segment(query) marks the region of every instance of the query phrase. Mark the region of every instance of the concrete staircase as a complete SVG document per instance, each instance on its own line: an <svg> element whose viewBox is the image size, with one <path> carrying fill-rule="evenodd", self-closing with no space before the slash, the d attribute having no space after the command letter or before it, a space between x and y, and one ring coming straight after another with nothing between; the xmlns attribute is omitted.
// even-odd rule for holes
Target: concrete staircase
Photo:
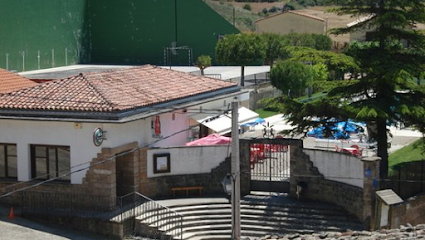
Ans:
<svg viewBox="0 0 425 240"><path fill-rule="evenodd" d="M279 235L293 233L309 233L329 231L361 230L363 225L354 217L349 215L340 208L332 205L314 202L305 202L299 201L282 196L272 196L248 195L241 202L241 223L242 237L252 239L261 237L267 235ZM174 239L201 240L213 239L217 240L222 239L230 239L231 233L231 207L227 199L221 198L194 198L190 199L179 199L160 201L158 202L183 216L183 220L181 226L176 218L169 218L166 214L162 216L153 209L136 218L139 224L155 227L170 235L173 233Z"/></svg>

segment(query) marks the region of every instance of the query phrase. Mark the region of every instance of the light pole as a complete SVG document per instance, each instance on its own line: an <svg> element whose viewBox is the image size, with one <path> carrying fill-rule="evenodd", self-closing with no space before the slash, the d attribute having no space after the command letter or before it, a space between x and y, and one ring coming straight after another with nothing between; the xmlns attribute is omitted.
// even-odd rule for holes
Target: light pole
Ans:
<svg viewBox="0 0 425 240"><path fill-rule="evenodd" d="M239 148L239 137L238 114L238 102L234 101L236 102L232 102L232 145L231 170L232 174L228 174L222 181L223 189L231 198L232 222L232 240L241 240L241 230L240 207L240 171Z"/></svg>
<svg viewBox="0 0 425 240"><path fill-rule="evenodd" d="M239 238L238 239L236 234L239 232L240 233L240 224L239 227L239 231L237 231L238 226L236 222L236 210L234 198L235 194L235 179L231 174L227 174L223 179L221 183L223 187L224 192L229 196L229 201L231 204L231 215L232 219L231 224L231 231L232 229L231 238L233 240L240 239L240 235L239 234Z"/></svg>
<svg viewBox="0 0 425 240"><path fill-rule="evenodd" d="M231 134L232 140L232 152L231 163L232 177L233 181L232 188L233 192L231 200L232 200L232 224L233 240L240 240L241 236L241 229L240 206L240 168L239 145L239 140L238 109L239 109L237 100L232 103L232 130Z"/></svg>

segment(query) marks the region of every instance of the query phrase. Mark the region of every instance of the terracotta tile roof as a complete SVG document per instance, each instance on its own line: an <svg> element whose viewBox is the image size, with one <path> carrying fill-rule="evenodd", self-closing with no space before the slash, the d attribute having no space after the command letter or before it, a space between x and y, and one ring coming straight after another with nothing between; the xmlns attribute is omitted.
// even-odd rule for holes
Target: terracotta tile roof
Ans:
<svg viewBox="0 0 425 240"><path fill-rule="evenodd" d="M285 11L287 12L283 12L272 15L269 16L255 21L255 22L259 22L270 18L275 18L273 17L279 16L283 14L291 13L297 15L298 15L309 18L320 21L324 22L325 20L325 19L315 16L304 13L299 12L295 11Z"/></svg>
<svg viewBox="0 0 425 240"><path fill-rule="evenodd" d="M145 65L140 67L96 73L83 73L79 75L64 79L38 84L37 86L6 94L0 95L0 109L20 109L43 110L86 111L95 112L107 112L127 110L156 104L166 102L230 87L236 86L236 84L206 77L196 76L172 70L165 69L149 65Z"/></svg>
<svg viewBox="0 0 425 240"><path fill-rule="evenodd" d="M6 93L11 92L25 88L30 87L37 85L38 84L34 82L17 74L8 71L0 68L0 94L2 93Z"/></svg>

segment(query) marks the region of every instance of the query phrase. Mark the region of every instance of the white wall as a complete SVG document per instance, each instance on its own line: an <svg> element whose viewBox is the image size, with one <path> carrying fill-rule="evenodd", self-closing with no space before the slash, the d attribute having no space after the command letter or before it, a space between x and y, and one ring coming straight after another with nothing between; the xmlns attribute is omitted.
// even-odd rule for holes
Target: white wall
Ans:
<svg viewBox="0 0 425 240"><path fill-rule="evenodd" d="M152 149L148 150L147 164L148 178L163 176L206 173L210 173L212 169L216 168L222 162L223 162L230 152L230 148L226 145L219 145L215 146L197 146L173 148L166 148ZM153 154L170 153L170 173L163 173L153 174Z"/></svg>
<svg viewBox="0 0 425 240"><path fill-rule="evenodd" d="M101 148L94 145L92 138L94 128L103 127L103 124L89 123L83 123L81 129L74 128L74 122L68 122L30 121L12 120L0 120L0 143L13 143L17 144L18 172L18 181L28 181L31 177L30 152L30 144L60 145L70 146L71 167L84 163L89 162L100 152ZM86 170L71 175L71 183L81 183L86 171ZM74 169L84 168L83 166Z"/></svg>
<svg viewBox="0 0 425 240"><path fill-rule="evenodd" d="M350 185L359 187L363 189L363 175L364 167L363 163L359 158L345 154L333 152L317 150L309 149L303 149L303 152L309 156L315 167L317 167L319 171L326 179L345 183Z"/></svg>
<svg viewBox="0 0 425 240"><path fill-rule="evenodd" d="M151 144L150 147L159 147L182 146L188 141L189 133L188 131L190 115L194 113L183 113L181 109L174 112L174 121L172 113L160 114L161 124L161 134L164 138L182 130L186 130L169 138L160 139L152 137L154 131L151 127L151 122L154 117L121 124L101 123L81 123L81 128L74 128L74 122L11 120L4 119L0 120L0 143L10 143L17 144L18 166L18 181L28 181L31 177L30 144L57 145L70 146L71 167L84 164L71 170L77 170L88 166L92 159L95 158L102 148L114 148L132 142L136 142L140 145L144 145ZM93 143L93 131L97 128L101 128L106 131L105 136L107 138L100 147L96 147ZM215 109L224 108L224 101L229 104L233 98L229 98L203 104L203 109ZM81 184L87 170L71 174L71 183L76 184ZM199 109L198 105L190 109Z"/></svg>

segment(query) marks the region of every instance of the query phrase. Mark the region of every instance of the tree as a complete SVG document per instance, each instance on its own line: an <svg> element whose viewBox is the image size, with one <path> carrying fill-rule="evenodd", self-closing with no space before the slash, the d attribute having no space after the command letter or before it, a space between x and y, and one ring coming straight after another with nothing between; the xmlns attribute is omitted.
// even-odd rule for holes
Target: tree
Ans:
<svg viewBox="0 0 425 240"><path fill-rule="evenodd" d="M329 76L329 74L328 69L326 65L322 63L319 63L312 66L313 77L313 81L327 81Z"/></svg>
<svg viewBox="0 0 425 240"><path fill-rule="evenodd" d="M330 37L326 35L318 34L313 34L313 37L315 41L315 46L314 48L318 50L324 50L328 51L331 50L332 45L332 41Z"/></svg>
<svg viewBox="0 0 425 240"><path fill-rule="evenodd" d="M266 63L267 61L272 69L273 65L273 64L275 60L279 58L280 51L284 45L281 35L269 33L265 33L260 35L265 46L265 55Z"/></svg>
<svg viewBox="0 0 425 240"><path fill-rule="evenodd" d="M252 65L257 63L263 59L265 55L265 48L264 44L259 35L255 34L249 34L241 33L243 34L227 35L218 41L216 48L216 54L218 61L219 61L225 64L240 65L241 67L241 76L240 85L244 87L244 67L248 65Z"/></svg>
<svg viewBox="0 0 425 240"><path fill-rule="evenodd" d="M299 96L302 91L305 90L308 85L312 80L313 74L311 66L300 63L296 61L286 60L288 61L278 61L275 67L271 68L270 74L271 84L280 90L284 93L288 92L288 97L292 98L293 97Z"/></svg>
<svg viewBox="0 0 425 240"><path fill-rule="evenodd" d="M369 17L355 25L346 28L333 30L333 34L341 34L356 31L375 31L370 36L370 43L350 49L352 55L358 63L360 68L361 78L348 84L332 89L326 98L304 104L290 99L279 99L282 104L281 110L289 116L289 120L295 127L292 132L302 132L313 126L329 126L335 119L342 120L352 119L365 122L376 129L374 137L377 142L377 154L381 159L381 177L386 177L388 169L387 126L401 122L405 125L416 127L425 134L425 87L416 85L414 78L424 71L425 61L425 36L414 28L415 23L425 23L425 9L423 1L417 0L346 0L345 5L334 11L341 14L348 14L358 17L365 16ZM404 43L408 42L408 48Z"/></svg>
<svg viewBox="0 0 425 240"><path fill-rule="evenodd" d="M201 74L203 77L204 73L204 69L205 69L211 66L211 57L207 55L202 55L197 58L196 66L201 69Z"/></svg>

